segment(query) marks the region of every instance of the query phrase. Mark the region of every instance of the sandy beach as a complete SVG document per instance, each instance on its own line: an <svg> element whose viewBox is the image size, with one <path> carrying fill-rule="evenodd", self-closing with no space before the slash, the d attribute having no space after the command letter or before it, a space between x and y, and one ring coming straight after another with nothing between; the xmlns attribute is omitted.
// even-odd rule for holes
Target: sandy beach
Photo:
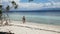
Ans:
<svg viewBox="0 0 60 34"><path fill-rule="evenodd" d="M60 26L51 25L47 24L39 24L30 22L26 22L24 25L22 22L23 21L11 21L11 23L9 23L8 27L7 25L3 26L0 26L0 31L5 32L11 31L12 33L19 34L60 34Z"/></svg>

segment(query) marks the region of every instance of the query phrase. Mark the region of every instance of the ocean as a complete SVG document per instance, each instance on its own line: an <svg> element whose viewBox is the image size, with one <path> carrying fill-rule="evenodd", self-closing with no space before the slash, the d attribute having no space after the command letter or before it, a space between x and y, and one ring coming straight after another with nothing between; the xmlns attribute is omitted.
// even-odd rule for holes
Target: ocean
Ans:
<svg viewBox="0 0 60 34"><path fill-rule="evenodd" d="M40 24L44 24L55 25L60 25L60 10L42 10L40 11L9 11L8 14L10 19L17 21L22 21L22 17L25 16L27 22L31 22ZM5 14L5 13L4 12L4 14Z"/></svg>

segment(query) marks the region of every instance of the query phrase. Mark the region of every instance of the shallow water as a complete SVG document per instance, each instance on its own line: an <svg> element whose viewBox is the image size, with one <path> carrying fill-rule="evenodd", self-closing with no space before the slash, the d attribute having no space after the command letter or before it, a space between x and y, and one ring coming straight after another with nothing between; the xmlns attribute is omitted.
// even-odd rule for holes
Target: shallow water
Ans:
<svg viewBox="0 0 60 34"><path fill-rule="evenodd" d="M15 20L21 21L23 16L25 16L26 20L26 21L31 22L42 24L47 24L56 25L60 25L60 12L9 12L8 14L10 19Z"/></svg>

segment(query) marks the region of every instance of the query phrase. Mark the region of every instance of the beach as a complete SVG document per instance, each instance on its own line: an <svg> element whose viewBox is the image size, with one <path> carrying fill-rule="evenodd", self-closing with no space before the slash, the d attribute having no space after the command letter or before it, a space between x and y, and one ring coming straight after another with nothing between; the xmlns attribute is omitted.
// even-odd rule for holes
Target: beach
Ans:
<svg viewBox="0 0 60 34"><path fill-rule="evenodd" d="M60 34L60 0L0 0L0 34L2 33L6 34L4 33L8 34L12 34L10 33L17 34Z"/></svg>
<svg viewBox="0 0 60 34"><path fill-rule="evenodd" d="M5 32L11 31L12 33L19 34L60 34L60 26L51 25L47 24L40 24L29 22L25 22L27 23L23 24L22 21L12 21L8 24L10 25L6 25L0 26L0 31Z"/></svg>
<svg viewBox="0 0 60 34"><path fill-rule="evenodd" d="M10 12L8 12L9 17L7 17L8 16L4 13L5 14L1 17L5 17L7 20L8 18L9 23L8 21L9 24L7 25L4 24L5 22L5 20L3 24L4 25L0 26L0 32L7 32L11 31L12 33L19 34L60 34L60 12L42 12L38 11L34 12L24 12L16 11L18 12L12 11ZM23 25L22 18L24 15L26 19L26 20L24 24ZM5 15L6 16L4 16L4 15Z"/></svg>

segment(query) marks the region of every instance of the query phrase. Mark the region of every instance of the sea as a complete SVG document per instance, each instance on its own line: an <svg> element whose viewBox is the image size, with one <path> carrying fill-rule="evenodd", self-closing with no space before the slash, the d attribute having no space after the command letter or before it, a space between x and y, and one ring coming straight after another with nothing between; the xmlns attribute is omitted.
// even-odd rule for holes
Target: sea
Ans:
<svg viewBox="0 0 60 34"><path fill-rule="evenodd" d="M37 23L40 24L44 24L55 25L59 25L60 27L60 10L33 10L35 11L32 10L30 11L9 11L8 14L10 19L13 20L18 21L22 21L22 17L25 16L27 22ZM5 17L6 15L6 13L4 12Z"/></svg>

